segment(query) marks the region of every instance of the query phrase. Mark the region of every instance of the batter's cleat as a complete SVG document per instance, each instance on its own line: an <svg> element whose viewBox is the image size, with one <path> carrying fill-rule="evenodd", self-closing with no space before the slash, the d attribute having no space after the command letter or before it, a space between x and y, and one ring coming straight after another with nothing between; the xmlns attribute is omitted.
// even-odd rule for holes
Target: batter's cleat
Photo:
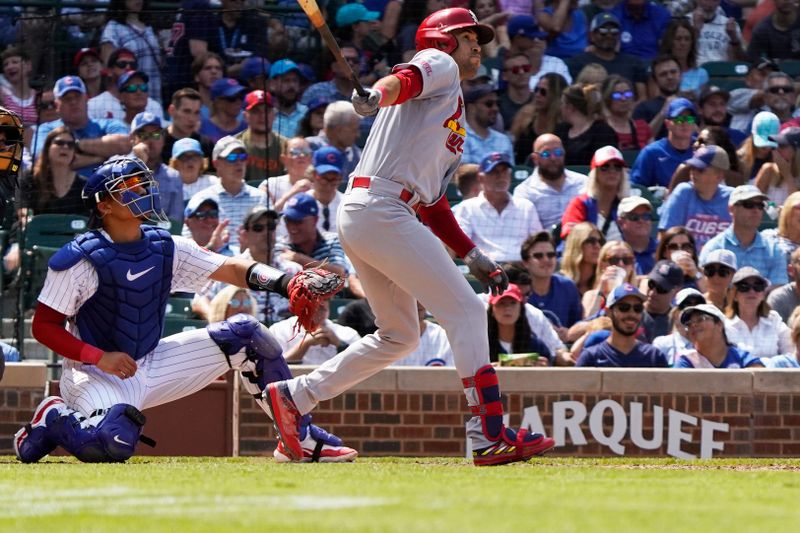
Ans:
<svg viewBox="0 0 800 533"><path fill-rule="evenodd" d="M476 466L493 466L528 460L532 457L542 455L552 449L556 445L554 440L537 433L529 433L526 429L521 429L515 432L509 428L504 428L503 438L492 445L482 449L473 451L473 461Z"/></svg>
<svg viewBox="0 0 800 533"><path fill-rule="evenodd" d="M306 437L300 442L303 450L303 457L298 462L350 462L354 461L358 454L357 450L342 445L341 440L334 436L329 434L324 430L316 426L311 425ZM288 456L282 442L279 443L273 454L276 462L283 463L291 462L293 460Z"/></svg>
<svg viewBox="0 0 800 533"><path fill-rule="evenodd" d="M18 459L24 463L35 463L56 449L57 445L48 435L48 422L52 423L58 417L65 406L63 399L57 396L51 396L44 399L38 406L35 411L31 422L27 424L16 433L13 440L14 451Z"/></svg>
<svg viewBox="0 0 800 533"><path fill-rule="evenodd" d="M280 442L283 446L283 452L291 461L301 461L304 457L304 452L301 444L300 429L301 415L293 401L291 395L285 382L279 381L268 384L262 394L262 398L270 411Z"/></svg>

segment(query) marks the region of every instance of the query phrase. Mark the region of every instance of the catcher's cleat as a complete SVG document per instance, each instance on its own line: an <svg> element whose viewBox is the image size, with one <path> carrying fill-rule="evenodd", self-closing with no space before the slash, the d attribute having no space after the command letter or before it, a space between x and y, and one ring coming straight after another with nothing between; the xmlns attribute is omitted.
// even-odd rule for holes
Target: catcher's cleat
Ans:
<svg viewBox="0 0 800 533"><path fill-rule="evenodd" d="M283 451L292 461L301 461L304 457L304 453L300 438L300 428L301 416L291 397L285 382L281 381L268 384L261 397L265 402L269 410L280 441L283 446Z"/></svg>
<svg viewBox="0 0 800 533"><path fill-rule="evenodd" d="M504 428L503 438L492 445L482 449L473 451L473 461L476 466L493 466L527 460L534 456L540 456L552 449L556 445L554 440L537 433L529 433L526 429L521 429L516 432L509 428Z"/></svg>
<svg viewBox="0 0 800 533"><path fill-rule="evenodd" d="M356 450L342 445L341 439L330 434L315 425L311 425L307 428L301 428L301 432L305 429L306 433L305 437L301 442L303 453L303 457L298 462L352 462L357 457L358 453ZM283 463L293 461L288 455L282 442L279 443L273 454L276 462Z"/></svg>
<svg viewBox="0 0 800 533"><path fill-rule="evenodd" d="M47 422L51 422L60 415L61 410L65 405L63 399L57 396L51 396L44 399L36 408L32 420L16 433L13 440L14 451L18 459L24 463L35 463L56 449L57 445L48 435Z"/></svg>

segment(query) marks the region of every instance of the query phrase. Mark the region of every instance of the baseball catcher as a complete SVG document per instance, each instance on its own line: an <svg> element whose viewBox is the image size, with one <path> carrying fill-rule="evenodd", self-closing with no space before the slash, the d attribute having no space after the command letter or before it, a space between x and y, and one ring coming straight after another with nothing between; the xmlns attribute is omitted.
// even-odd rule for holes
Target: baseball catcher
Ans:
<svg viewBox="0 0 800 533"><path fill-rule="evenodd" d="M114 157L100 166L83 187L83 197L93 208L90 231L75 238L53 255L32 325L34 338L64 357L60 396L46 397L37 408L31 421L16 433L13 444L18 460L27 463L36 462L59 446L84 462L123 462L133 455L146 421L141 410L175 400L198 391L231 368L240 369L244 387L268 413L262 394L269 383L292 377L279 346L265 327L250 315L239 314L201 329L184 332L161 339L168 295L176 291L196 292L210 279L256 290L275 291L289 298L301 321L308 323L322 300L331 297L341 286L343 280L321 269L304 271L292 277L261 263L215 254L182 237L174 237L158 227L142 223L164 221L157 182L143 162L135 157ZM343 445L339 438L312 424L310 417L301 417L294 427L304 451L296 460L337 462L354 460L358 452ZM273 454L278 461L290 460L280 444Z"/></svg>

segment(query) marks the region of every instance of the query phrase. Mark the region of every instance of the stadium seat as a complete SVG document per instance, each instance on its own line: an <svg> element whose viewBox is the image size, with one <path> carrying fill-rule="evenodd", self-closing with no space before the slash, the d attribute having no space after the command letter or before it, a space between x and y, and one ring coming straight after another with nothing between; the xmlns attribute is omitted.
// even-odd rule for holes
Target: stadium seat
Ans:
<svg viewBox="0 0 800 533"><path fill-rule="evenodd" d="M192 302L192 298L170 297L168 300L166 307L166 315L181 318L191 319L196 318L191 306Z"/></svg>
<svg viewBox="0 0 800 533"><path fill-rule="evenodd" d="M630 168L634 163L639 154L640 150L636 149L629 150L625 150L621 151L625 162Z"/></svg>
<svg viewBox="0 0 800 533"><path fill-rule="evenodd" d="M570 165L565 167L567 169L581 174L588 175L589 172L591 168L589 165Z"/></svg>
<svg viewBox="0 0 800 533"><path fill-rule="evenodd" d="M700 65L708 74L710 78L733 78L738 77L743 78L747 73L750 65L746 62L738 61L712 61Z"/></svg>
<svg viewBox="0 0 800 533"><path fill-rule="evenodd" d="M785 73L789 75L793 78L797 78L800 74L800 60L784 60L779 63L780 70Z"/></svg>
<svg viewBox="0 0 800 533"><path fill-rule="evenodd" d="M446 193L447 199L451 206L456 204L460 202L463 198L461 193L455 183L451 181L447 186Z"/></svg>
<svg viewBox="0 0 800 533"><path fill-rule="evenodd" d="M746 87L746 84L743 78L738 78L732 77L728 78L724 77L715 77L709 79L708 85L714 85L719 87L729 92L736 89Z"/></svg>
<svg viewBox="0 0 800 533"><path fill-rule="evenodd" d="M523 181L528 178L534 169L532 167L525 165L515 165L512 169L512 179L513 183L517 184Z"/></svg>

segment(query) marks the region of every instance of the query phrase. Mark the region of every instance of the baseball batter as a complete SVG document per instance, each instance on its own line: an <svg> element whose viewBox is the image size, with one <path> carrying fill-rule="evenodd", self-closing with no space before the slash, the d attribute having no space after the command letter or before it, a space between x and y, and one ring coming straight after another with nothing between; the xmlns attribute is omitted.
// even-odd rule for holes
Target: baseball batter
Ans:
<svg viewBox="0 0 800 533"><path fill-rule="evenodd" d="M141 410L191 395L232 368L241 369L244 386L264 408L261 393L269 382L292 377L279 346L265 327L249 315L240 314L198 330L187 331L160 340L168 295L175 291L196 292L210 279L256 290L274 291L290 296L302 282L264 264L215 254L184 238L174 237L158 227L143 225L144 220L158 221L162 215L157 182L141 159L116 156L105 163L87 180L82 196L94 205L93 225L100 227L77 237L53 255L31 328L38 341L65 357L60 387L63 397L49 396L36 409L32 421L15 434L14 447L19 461L34 463L60 446L84 462L122 462L133 455L146 423ZM303 442L299 460L346 461L354 459L358 452L343 445L340 439L311 424L308 418L299 421L298 429ZM341 287L341 280L333 274L306 270L324 298ZM279 461L290 460L279 445L274 454Z"/></svg>
<svg viewBox="0 0 800 533"><path fill-rule="evenodd" d="M364 98L354 93L352 101L360 115L378 114L360 160L352 176L338 215L340 239L359 276L375 316L378 329L304 377L269 384L264 396L270 407L286 451L298 460L303 454L296 426L301 414L310 412L319 401L330 399L412 351L420 339L416 300L420 301L446 330L469 405L474 415L467 426L476 465L492 465L524 460L552 449L554 440L523 430L515 431L502 425L503 410L495 368L489 365L486 309L448 255L437 237L464 259L471 272L495 292L502 292L508 283L505 273L468 239L457 224L445 196L446 187L459 164L466 135L464 109L460 81L474 76L480 64L481 45L492 41L494 33L490 26L479 24L473 12L459 7L437 11L421 22L416 35L417 53L410 63L395 66L392 74L378 81ZM417 212L430 230L416 219Z"/></svg>

